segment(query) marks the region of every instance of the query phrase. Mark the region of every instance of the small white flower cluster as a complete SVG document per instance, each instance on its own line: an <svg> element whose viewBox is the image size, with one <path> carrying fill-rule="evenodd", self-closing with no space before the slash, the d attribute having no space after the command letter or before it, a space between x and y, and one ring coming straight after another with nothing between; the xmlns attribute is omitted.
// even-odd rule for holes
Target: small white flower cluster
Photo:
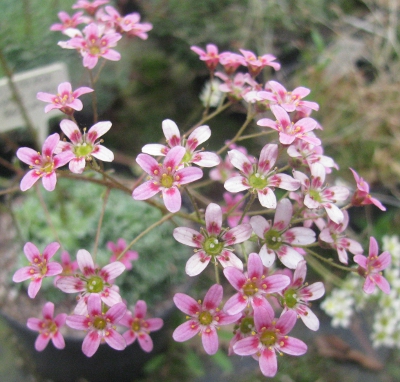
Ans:
<svg viewBox="0 0 400 382"><path fill-rule="evenodd" d="M214 79L212 81L207 81L204 86L199 96L200 99L205 107L206 107L208 102L210 107L217 107L219 104L222 98L224 93L223 93L218 89L221 84L220 80Z"/></svg>
<svg viewBox="0 0 400 382"><path fill-rule="evenodd" d="M347 277L342 287L333 289L331 293L320 306L332 319L331 325L334 327L341 327L348 328L350 324L352 315L356 311L360 311L369 306L373 306L374 313L373 320L371 338L374 347L400 347L400 241L398 236L383 236L383 250L389 252L392 257L391 266L384 270L384 275L391 285L391 291L389 296L377 290L369 296L362 291L362 279L356 277L352 274Z"/></svg>

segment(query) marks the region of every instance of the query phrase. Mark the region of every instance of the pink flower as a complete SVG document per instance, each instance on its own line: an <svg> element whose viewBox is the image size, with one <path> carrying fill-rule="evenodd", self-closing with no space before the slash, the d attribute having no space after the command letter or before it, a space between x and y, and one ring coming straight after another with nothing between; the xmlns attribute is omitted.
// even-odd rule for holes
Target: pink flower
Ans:
<svg viewBox="0 0 400 382"><path fill-rule="evenodd" d="M269 81L266 85L266 90L258 92L258 96L263 99L269 100L271 103L271 105L278 105L282 107L286 112L292 112L299 108L304 108L306 107L313 110L318 110L319 108L318 104L314 102L307 101L303 101L302 98L306 97L310 92L309 88L301 87L296 87L293 91L289 92L285 89L283 85L275 81Z"/></svg>
<svg viewBox="0 0 400 382"><path fill-rule="evenodd" d="M72 9L84 9L88 14L93 15L94 15L99 7L105 4L109 3L109 1L107 0L95 0L91 2L87 0L77 0L76 4L72 5Z"/></svg>
<svg viewBox="0 0 400 382"><path fill-rule="evenodd" d="M145 200L150 198L161 191L166 208L171 212L176 212L180 210L181 206L181 195L179 190L179 186L185 184L198 180L203 176L202 170L194 167L181 168L181 162L186 152L185 148L180 146L175 146L167 153L163 164L159 164L154 158L146 154L139 154L136 160L143 170L150 175L151 179L143 184L134 189L132 195L135 200Z"/></svg>
<svg viewBox="0 0 400 382"><path fill-rule="evenodd" d="M244 97L251 89L248 85L248 81L250 77L248 73L236 73L233 79L225 74L226 73L216 72L214 75L225 82L219 86L219 90L227 94L230 100L234 102L242 100Z"/></svg>
<svg viewBox="0 0 400 382"><path fill-rule="evenodd" d="M281 293L282 297L279 299L281 304L284 308L284 311L292 310L296 312L306 326L313 331L319 330L319 321L316 315L311 310L308 302L322 297L325 292L324 286L322 282L317 282L309 285L305 281L307 269L306 265L306 261L302 260L298 264L294 273L293 277L291 277L291 282Z"/></svg>
<svg viewBox="0 0 400 382"><path fill-rule="evenodd" d="M79 32L71 39L67 41L63 41L58 43L62 48L71 49L77 49L83 57L83 66L92 69L96 66L100 57L113 61L118 61L122 57L119 53L111 48L116 46L118 41L121 39L122 35L111 30L104 32L104 26L100 26L95 23L91 23L83 29L84 38Z"/></svg>
<svg viewBox="0 0 400 382"><path fill-rule="evenodd" d="M67 142L63 141L58 144L57 151L62 152L68 152L72 154L73 158L69 163L69 168L72 173L82 173L85 168L87 160L91 160L91 156L103 161L110 162L114 160L114 156L113 152L100 144L103 140L97 140L102 136L111 128L111 122L107 121L103 122L99 122L92 126L87 133L85 128L82 136L79 127L72 121L64 119L60 123L61 130L72 142Z"/></svg>
<svg viewBox="0 0 400 382"><path fill-rule="evenodd" d="M234 73L240 65L245 66L247 65L245 60L244 57L236 53L228 52L224 52L220 54L219 55L219 61L221 65L223 65L226 74L230 75Z"/></svg>
<svg viewBox="0 0 400 382"><path fill-rule="evenodd" d="M147 144L142 148L142 152L148 154L155 156L165 156L172 147L181 146L187 150L182 160L182 164L188 166L193 163L203 167L212 167L217 165L220 163L220 159L218 155L214 153L201 150L196 150L196 148L210 138L211 134L211 131L209 127L205 125L197 127L189 136L187 139L180 137L179 129L174 121L167 119L162 122L162 127L167 143L169 147L159 144Z"/></svg>
<svg viewBox="0 0 400 382"><path fill-rule="evenodd" d="M56 242L51 243L46 246L42 254L41 254L36 246L32 242L27 242L24 247L24 251L25 255L29 261L30 265L17 270L13 276L13 282L21 282L30 279L31 281L27 291L30 298L34 298L37 294L42 284L43 277L49 277L57 275L62 272L62 266L58 263L49 261L60 247L60 244Z"/></svg>
<svg viewBox="0 0 400 382"><path fill-rule="evenodd" d="M373 204L383 211L386 211L386 208L382 205L380 201L373 197L369 193L369 184L362 179L357 173L357 172L350 168L352 172L355 179L357 185L357 189L353 195L351 202L353 206L360 206L369 204Z"/></svg>
<svg viewBox="0 0 400 382"><path fill-rule="evenodd" d="M241 318L237 320L234 326L234 330L233 331L234 335L230 341L229 346L228 355L230 356L234 354L233 349L234 344L240 340L247 337L251 336L255 333L254 318L254 309L245 309L241 314Z"/></svg>
<svg viewBox="0 0 400 382"><path fill-rule="evenodd" d="M101 342L105 342L111 347L116 350L125 350L126 344L124 337L116 331L115 325L122 319L126 312L126 305L122 302L117 303L110 308L105 312L103 311L102 302L99 296L95 294L91 294L88 299L88 315L81 315L75 314L67 317L66 322L68 326L74 329L87 331L87 334L82 344L82 351L87 357L91 357L97 350Z"/></svg>
<svg viewBox="0 0 400 382"><path fill-rule="evenodd" d="M242 175L237 176L230 178L225 182L224 186L227 191L235 193L249 189L253 192L257 194L261 205L267 208L276 208L277 201L273 190L276 187L291 191L297 190L300 185L299 181L286 174L276 174L274 166L278 156L278 146L275 144L266 144L261 151L258 163L254 164L248 157L238 150L232 150L228 152L229 157L233 166L237 168L241 171Z"/></svg>
<svg viewBox="0 0 400 382"><path fill-rule="evenodd" d="M72 115L76 109L78 111L82 110L83 106L82 102L77 98L82 95L88 93L93 92L93 89L86 87L81 87L73 91L70 82L66 82L59 84L57 94L53 94L42 92L37 92L37 99L46 102L51 103L45 107L45 113L49 112L50 110L57 109L68 115Z"/></svg>
<svg viewBox="0 0 400 382"><path fill-rule="evenodd" d="M227 301L224 308L228 314L233 314L240 313L250 305L255 311L261 307L265 309L273 316L273 310L270 304L266 299L266 295L277 292L281 292L290 282L289 276L280 274L276 274L268 276L264 275L264 267L258 254L254 253L250 253L247 265L247 273L244 273L238 269L233 267L228 267L223 270L224 274L229 282L238 292Z"/></svg>
<svg viewBox="0 0 400 382"><path fill-rule="evenodd" d="M136 304L134 310L134 315L129 311L126 312L125 316L121 319L120 324L130 329L123 334L123 336L126 340L126 344L129 345L133 343L137 338L141 348L147 352L151 352L153 348L153 343L151 338L149 334L150 332L159 330L163 325L163 320L160 318L155 318L145 319L147 308L145 301L139 300Z"/></svg>
<svg viewBox="0 0 400 382"><path fill-rule="evenodd" d="M21 190L25 191L31 188L35 184L38 179L42 178L43 187L48 191L53 191L55 188L57 180L56 169L63 166L71 160L74 156L72 152L65 152L53 155L60 140L60 136L57 132L47 137L42 147L42 154L30 148L26 147L19 148L16 153L17 157L23 162L29 165L32 169L25 174L21 181L20 186Z"/></svg>
<svg viewBox="0 0 400 382"><path fill-rule="evenodd" d="M304 205L311 209L324 208L329 218L334 222L338 224L342 222L344 218L343 212L334 204L338 201L342 201L347 199L349 192L347 188L340 186L327 187L324 185L325 181L326 173L325 169L321 163L315 163L310 166L311 174L311 182L306 175L298 171L294 171L294 177L300 181L302 193L305 195L304 200Z"/></svg>
<svg viewBox="0 0 400 382"><path fill-rule="evenodd" d="M44 306L42 311L43 319L33 318L29 318L27 322L27 327L32 330L40 332L35 342L35 349L38 351L43 351L46 347L51 339L54 346L58 349L63 349L65 346L65 342L63 336L59 330L64 325L66 320L67 314L63 313L59 314L53 319L54 311L54 304L51 302L47 302Z"/></svg>
<svg viewBox="0 0 400 382"><path fill-rule="evenodd" d="M370 242L369 253L368 258L362 255L358 255L354 256L354 260L359 266L358 270L359 274L366 278L363 287L364 293L371 294L374 290L376 284L384 293L389 294L390 292L390 286L388 282L382 275L382 271L390 265L391 261L391 257L390 253L386 251L378 256L378 245L376 240L374 237L370 237Z"/></svg>
<svg viewBox="0 0 400 382"><path fill-rule="evenodd" d="M181 227L175 228L173 232L174 238L181 243L196 248L195 253L188 261L185 268L186 272L189 276L195 276L199 274L204 270L211 260L215 261L218 260L224 268L228 266L232 266L242 270L243 266L242 261L235 255L230 247L234 244L241 243L250 238L252 231L250 224L245 223L237 226L230 230L222 229L222 211L220 206L214 203L210 203L207 208L205 214L206 230L202 229L201 233L191 228Z"/></svg>
<svg viewBox="0 0 400 382"><path fill-rule="evenodd" d="M307 134L317 127L317 122L311 118L302 118L295 123L291 122L289 115L283 108L277 105L271 105L271 109L276 119L276 121L266 118L260 119L256 125L269 127L279 132L279 141L285 145L290 145L298 138L314 145L320 145L321 141L313 135Z"/></svg>
<svg viewBox="0 0 400 382"><path fill-rule="evenodd" d="M288 311L282 314L280 318L276 319L272 316L264 309L259 309L254 312L254 321L256 329L256 333L237 342L233 347L235 353L242 356L251 355L259 360L259 364L262 374L268 377L273 377L277 372L277 361L276 352L279 354L284 353L296 356L304 355L307 350L307 345L302 341L287 335L295 325L297 317L296 313L292 311Z"/></svg>
<svg viewBox="0 0 400 382"><path fill-rule="evenodd" d="M277 71L280 69L281 65L275 61L276 57L271 54L267 54L262 56L257 57L253 52L242 49L239 49L243 56L246 62L249 72L252 77L256 77L261 71L264 67L269 66L273 67Z"/></svg>
<svg viewBox="0 0 400 382"><path fill-rule="evenodd" d="M340 262L347 264L348 262L348 258L347 251L348 251L355 255L360 255L363 253L363 249L361 245L356 241L352 239L347 238L342 234L346 229L348 225L349 221L349 217L347 211L343 211L344 218L342 222L338 224L330 220L329 219L327 226L320 232L319 239L329 244L333 248L337 250Z"/></svg>
<svg viewBox="0 0 400 382"><path fill-rule="evenodd" d="M214 71L218 65L219 61L218 49L216 45L212 44L207 44L206 47L206 51L196 46L192 46L191 49L193 51L200 56L200 60L204 61L206 63L207 67L210 71Z"/></svg>
<svg viewBox="0 0 400 382"><path fill-rule="evenodd" d="M139 257L138 253L135 251L129 250L125 252L121 259L118 259L119 255L124 251L127 245L125 240L121 238L119 238L116 244L110 241L107 244L107 248L113 253L110 259L110 262L119 261L124 264L124 265L127 271L128 270L132 269L132 261L136 261Z"/></svg>
<svg viewBox="0 0 400 382"><path fill-rule="evenodd" d="M212 355L217 352L219 345L217 330L222 325L227 325L235 322L240 318L241 314L236 314L230 315L218 309L223 297L223 290L222 286L218 284L214 284L207 292L202 303L183 293L176 293L173 299L175 304L181 311L187 315L189 320L177 327L173 333L173 339L178 342L183 342L192 338L199 333L201 337L203 346L207 354Z"/></svg>
<svg viewBox="0 0 400 382"><path fill-rule="evenodd" d="M117 261L110 263L102 268L95 266L92 257L88 251L82 249L77 252L77 261L81 274L77 274L73 276L65 276L58 280L56 286L65 293L80 293L80 297L74 313L81 314L86 311L87 296L94 294L99 295L104 303L111 306L122 301L121 297L117 291L113 288L114 280L125 270L125 266L121 262Z"/></svg>
<svg viewBox="0 0 400 382"><path fill-rule="evenodd" d="M250 219L250 223L254 231L259 238L262 245L259 254L264 266L269 267L274 263L276 254L286 267L294 269L301 260L303 260L303 256L294 248L298 245L308 245L315 242L315 232L309 228L301 227L296 227L290 228L291 220L293 212L293 208L290 200L284 197L277 205L273 226L263 216L254 216Z"/></svg>
<svg viewBox="0 0 400 382"><path fill-rule="evenodd" d="M72 261L70 256L68 252L66 251L62 251L61 255L61 259L62 273L58 275L54 278L54 285L56 285L57 281L61 278L65 276L70 276L74 274L74 273L78 268L78 264L76 260Z"/></svg>
<svg viewBox="0 0 400 382"><path fill-rule="evenodd" d="M82 11L78 12L71 16L67 13L63 11L62 11L58 13L59 20L60 18L61 23L56 23L52 25L51 24L50 30L53 31L62 31L62 32L69 28L75 28L77 25L90 22L90 18L86 17L83 16L83 12Z"/></svg>

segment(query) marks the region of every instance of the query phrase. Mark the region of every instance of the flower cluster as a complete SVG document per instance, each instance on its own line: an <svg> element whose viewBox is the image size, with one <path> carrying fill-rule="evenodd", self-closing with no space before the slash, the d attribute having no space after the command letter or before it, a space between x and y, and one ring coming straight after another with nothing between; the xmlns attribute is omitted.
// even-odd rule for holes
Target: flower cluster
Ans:
<svg viewBox="0 0 400 382"><path fill-rule="evenodd" d="M214 82L205 98L205 113L193 127L183 133L174 121L166 119L160 123L167 143L147 143L136 157L136 162L143 172L128 187L110 172L104 170L103 163L115 160L113 152L102 145L102 137L113 126L110 121L94 121L93 127L81 129L73 114L84 107L78 96L94 91L96 83L91 75L90 87L81 87L73 91L70 83L61 83L55 95L39 92L36 98L49 103L44 110L59 109L67 116L60 123L60 130L66 138L61 141L59 133L51 134L43 144L42 155L29 147L20 148L15 155L30 167L19 184L22 191L28 190L40 177L47 192L55 189L58 176L68 176L84 181L93 181L93 173L101 174L94 180L108 191L123 190L137 200L149 203L161 211L164 216L128 244L122 239L107 244L113 255L107 264L100 266L85 248L77 250L76 264L65 251L61 263L50 261L62 243L50 243L42 253L29 241L23 249L30 264L14 273L13 281L20 282L30 279L28 294L32 299L36 296L45 277L55 276L55 286L65 293L76 294L77 303L72 314L60 314L53 319L54 306L49 301L43 309L43 320L30 319L27 326L40 333L35 347L41 351L51 339L57 348L65 347L59 329L66 323L70 328L87 332L81 348L90 358L104 342L116 350L122 350L137 339L144 352L152 351L153 343L149 333L163 327L161 318L146 319L147 304L141 299L130 312L118 287L118 277L133 267L132 260L146 261L146 254L131 250L137 240L166 221L179 216L179 226L170 233L177 242L195 249L186 264L185 273L191 277L204 277L203 286L215 277L202 302L184 293L174 294L174 303L187 317L187 321L178 326L173 333L174 341L183 342L199 334L206 353L215 354L219 348L218 331L220 326L233 325L234 333L230 342L229 353L257 358L262 374L272 378L278 370L277 354L304 355L308 347L302 340L289 336L299 317L309 330L319 330L319 319L311 309L311 302L324 296L325 288L321 281L306 282L307 268L322 260L350 273L367 295L379 289L389 296L394 293L382 272L390 266L391 256L388 250L379 255L377 240L371 236L368 256L364 255L363 244L347 231L350 207L373 204L382 210L386 209L370 192L368 184L351 168L357 186L353 196L347 187L329 183L327 178L338 167L333 159L323 154L322 142L315 133L323 127L310 115L319 109L318 103L304 99L311 91L303 86L290 91L276 81L261 81L260 73L280 69L277 58L270 54L258 55L248 50L220 53L217 46L208 43L205 50L196 46L191 47L210 72L210 80L221 79L219 85ZM58 44L63 48L76 50L83 58L83 66L92 71L102 59L117 61L122 57L114 48L123 36L136 36L145 40L152 24L141 23L137 12L123 16L106 1L82 1L77 2L73 8L82 10L71 16L64 12L58 14L62 23L51 26L71 38ZM239 131L217 150L206 151L202 145L211 138L211 127L204 124L231 105L239 102L247 107L247 119ZM245 135L246 129L251 124L258 131L256 144L250 143L255 134ZM344 300L337 309L342 312L341 322L348 322L348 316ZM216 102L212 101L216 86L223 95ZM325 310L338 306L325 300ZM392 284L396 278L394 274L387 277ZM70 172L58 169L67 164ZM331 254L338 257L339 265L331 258ZM84 23L83 31L76 28ZM206 143L212 148L215 141ZM155 197L159 193L162 203Z"/></svg>

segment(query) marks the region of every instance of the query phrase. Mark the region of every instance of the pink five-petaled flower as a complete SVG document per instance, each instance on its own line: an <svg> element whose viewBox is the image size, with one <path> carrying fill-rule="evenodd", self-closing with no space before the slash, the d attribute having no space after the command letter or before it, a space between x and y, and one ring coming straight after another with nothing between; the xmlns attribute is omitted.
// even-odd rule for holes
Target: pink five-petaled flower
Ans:
<svg viewBox="0 0 400 382"><path fill-rule="evenodd" d="M318 238L337 250L339 259L341 263L348 264L348 258L347 251L348 251L355 255L360 255L363 253L363 249L361 245L356 241L352 239L347 238L342 234L346 229L348 225L349 221L349 217L347 211L343 211L344 217L343 221L338 224L330 220L326 226L321 232Z"/></svg>
<svg viewBox="0 0 400 382"><path fill-rule="evenodd" d="M196 276L204 270L211 260L220 262L223 267L231 266L242 270L243 266L242 262L232 251L229 247L234 244L241 243L250 238L252 231L250 224L246 223L241 224L229 230L222 228L222 210L220 206L214 203L210 203L206 209L205 215L206 229L201 229L200 233L193 229L185 227L179 227L174 229L173 234L174 238L179 242L186 245L197 248L194 255L188 261L185 268L186 272L189 276Z"/></svg>
<svg viewBox="0 0 400 382"><path fill-rule="evenodd" d="M59 289L66 293L81 293L78 303L74 311L77 314L83 314L86 310L86 297L95 294L100 296L102 301L108 306L112 306L122 300L120 295L113 287L114 279L120 275L125 269L124 265L118 261L110 263L102 268L96 267L93 261L92 257L88 251L82 249L77 252L77 260L79 268L82 274L77 274L73 276L66 276L59 279L56 284Z"/></svg>
<svg viewBox="0 0 400 382"><path fill-rule="evenodd" d="M259 360L259 364L262 374L268 377L273 377L277 372L277 361L276 352L297 356L305 354L307 350L307 346L303 341L286 335L291 331L295 324L297 319L296 313L292 311L287 311L278 319L275 318L262 308L254 312L254 322L256 330L253 335L240 340L233 345L233 349L236 354L244 356L251 355Z"/></svg>
<svg viewBox="0 0 400 382"><path fill-rule="evenodd" d="M253 52L242 49L239 49L242 54L244 58L250 74L252 77L256 77L260 73L263 68L267 66L271 66L274 70L278 71L280 69L281 65L275 61L276 57L271 54L266 54L262 56L257 57Z"/></svg>
<svg viewBox="0 0 400 382"><path fill-rule="evenodd" d="M244 154L237 150L232 150L228 152L229 157L233 166L239 169L243 175L236 176L229 179L225 182L224 186L227 191L235 193L249 189L253 192L257 192L259 200L261 205L267 208L276 208L277 202L273 189L276 187L291 191L297 190L300 186L300 182L286 174L276 174L274 168L278 155L278 146L275 144L266 144L261 151L259 161L255 164Z"/></svg>
<svg viewBox="0 0 400 382"><path fill-rule="evenodd" d="M284 311L291 310L295 311L300 317L305 325L310 329L314 331L319 330L319 321L316 315L310 310L308 301L316 300L324 295L325 289L322 282L317 282L309 285L305 281L307 269L305 260L301 260L297 266L290 284L283 290L279 299L280 303L284 307Z"/></svg>
<svg viewBox="0 0 400 382"><path fill-rule="evenodd" d="M279 83L275 81L269 81L265 86L267 90L261 91L258 92L258 97L271 101L272 105L278 104L280 106L287 112L292 112L299 108L304 108L306 107L313 110L318 110L319 108L318 104L314 102L308 101L303 101L302 98L306 97L310 92L309 88L301 87L296 87L293 91L289 92Z"/></svg>
<svg viewBox="0 0 400 382"><path fill-rule="evenodd" d="M182 160L183 165L189 165L192 163L196 164L202 167L212 167L217 165L220 163L220 159L218 155L214 153L199 150L195 150L198 146L210 138L211 134L211 131L209 127L205 125L197 127L189 136L187 139L180 137L179 129L174 121L167 119L162 122L162 127L167 143L170 147L160 144L147 144L142 148L142 152L148 154L155 156L165 156L171 147L180 146L185 147L186 152Z"/></svg>
<svg viewBox="0 0 400 382"><path fill-rule="evenodd" d="M91 2L87 0L77 0L76 4L72 5L72 9L84 9L88 14L93 15L94 15L99 7L105 4L109 3L109 0L95 0Z"/></svg>
<svg viewBox="0 0 400 382"><path fill-rule="evenodd" d="M58 275L54 278L54 285L56 285L57 281L61 278L65 276L69 276L73 275L78 268L78 264L76 260L72 261L70 256L68 252L66 251L62 251L61 255L61 259L62 273Z"/></svg>
<svg viewBox="0 0 400 382"><path fill-rule="evenodd" d="M58 133L54 133L46 138L42 147L42 154L30 148L26 147L19 148L16 154L19 159L30 166L31 170L27 172L21 181L20 186L21 190L25 191L31 188L38 179L42 178L43 187L48 191L53 191L56 185L57 180L56 169L68 163L74 156L72 152L65 152L53 155L60 140L60 137Z"/></svg>
<svg viewBox="0 0 400 382"><path fill-rule="evenodd" d="M116 350L123 350L126 346L126 342L123 336L117 332L115 326L122 318L126 312L126 305L122 302L117 303L105 311L104 313L101 299L98 295L94 294L89 296L87 314L83 315L74 314L66 318L66 322L68 326L74 329L87 331L87 334L82 344L82 351L87 357L91 357L97 350L101 342L105 341L109 346Z"/></svg>
<svg viewBox="0 0 400 382"><path fill-rule="evenodd" d="M72 115L76 109L78 111L82 110L83 106L82 102L77 98L82 95L88 93L93 92L93 89L86 87L81 87L73 91L70 82L64 82L59 84L57 94L53 94L42 92L37 92L37 99L44 102L49 102L50 104L45 107L45 114L51 110L56 109L60 109L64 113L68 115Z"/></svg>
<svg viewBox="0 0 400 382"><path fill-rule="evenodd" d="M53 318L54 312L54 304L51 302L47 302L43 307L42 313L43 315L43 319L33 318L29 318L27 322L27 327L32 330L40 332L35 342L35 348L37 351L41 351L45 349L51 339L55 347L62 350L65 346L65 342L63 337L59 330L64 325L66 320L67 314L63 313L58 314L55 318Z"/></svg>
<svg viewBox="0 0 400 382"><path fill-rule="evenodd" d="M315 242L315 233L312 229L303 227L297 227L289 228L293 212L293 208L289 199L285 198L278 202L275 214L273 225L261 216L254 216L250 219L250 223L255 233L261 240L262 246L259 254L264 266L269 267L273 264L276 255L287 268L295 269L300 260L303 260L303 256L294 248L297 245L308 245Z"/></svg>
<svg viewBox="0 0 400 382"><path fill-rule="evenodd" d="M224 274L230 283L238 292L227 301L224 308L228 314L234 314L239 313L251 305L256 312L260 307L264 307L273 316L273 310L270 304L267 300L264 295L277 292L281 292L290 282L290 278L282 274L278 274L267 276L264 273L264 267L258 254L254 253L250 253L247 265L247 273L244 273L238 269L233 267L228 267L223 270Z"/></svg>
<svg viewBox="0 0 400 382"><path fill-rule="evenodd" d="M196 46L191 46L191 50L195 52L195 53L199 55L200 60L204 61L208 69L213 72L216 68L219 62L218 48L216 45L212 44L207 44L206 47L206 51Z"/></svg>
<svg viewBox="0 0 400 382"><path fill-rule="evenodd" d="M167 153L163 164L159 164L154 158L146 154L138 154L136 161L144 171L150 175L151 179L134 189L132 195L135 200L145 200L150 198L161 191L166 208L171 212L176 212L180 210L182 201L179 186L185 184L198 180L203 176L202 170L194 167L181 168L181 162L187 152L183 146L175 146Z"/></svg>
<svg viewBox="0 0 400 382"><path fill-rule="evenodd" d="M373 204L383 211L386 211L386 208L382 205L380 201L373 197L369 193L369 184L362 179L357 173L357 172L350 168L352 172L356 182L357 188L353 195L351 202L353 206L360 206L369 204Z"/></svg>
<svg viewBox="0 0 400 382"><path fill-rule="evenodd" d="M366 278L363 287L364 293L370 294L374 291L375 285L379 287L384 293L389 294L390 292L390 286L388 282L382 275L382 271L390 265L391 261L391 257L390 253L386 251L378 256L378 245L376 240L374 237L370 237L369 255L366 257L362 255L358 255L354 256L354 260L359 266L358 270L359 274Z"/></svg>
<svg viewBox="0 0 400 382"><path fill-rule="evenodd" d="M57 152L72 152L73 158L69 163L69 168L72 173L81 173L85 170L86 160L91 160L91 156L103 161L110 162L114 160L114 156L113 152L100 144L103 141L97 139L105 134L111 127L111 122L107 121L99 122L94 125L86 132L86 128L84 131L83 136L78 126L72 121L64 119L60 123L61 129L71 142L62 141L58 143Z"/></svg>
<svg viewBox="0 0 400 382"><path fill-rule="evenodd" d="M119 324L129 328L123 335L126 341L126 344L129 345L133 343L137 338L141 348L147 352L151 352L153 348L153 343L151 338L149 334L150 332L159 330L163 325L163 320L160 318L153 318L145 319L147 311L147 306L145 301L139 300L136 304L134 310L134 315L128 310L125 315L121 320Z"/></svg>
<svg viewBox="0 0 400 382"><path fill-rule="evenodd" d="M285 145L290 145L298 138L314 145L320 145L321 141L313 135L307 134L317 127L317 123L314 119L307 117L308 118L303 118L294 123L290 119L289 115L281 106L275 105L271 105L271 109L277 121L267 118L263 118L257 121L257 125L271 128L279 132L279 141Z"/></svg>
<svg viewBox="0 0 400 382"><path fill-rule="evenodd" d="M83 58L83 66L92 69L96 66L100 57L113 61L117 61L121 59L121 54L111 48L116 46L118 41L121 39L122 35L111 30L104 32L104 26L91 23L84 28L83 31L84 36L78 31L69 41L62 41L57 44L63 48L70 49L77 49Z"/></svg>
<svg viewBox="0 0 400 382"><path fill-rule="evenodd" d="M236 322L241 316L241 314L236 314L230 315L219 309L220 304L223 296L223 287L218 284L213 284L207 292L202 303L183 293L176 293L173 299L176 306L184 313L188 315L188 321L177 327L173 333L173 339L178 342L183 342L190 339L199 333L201 336L203 346L207 354L212 355L217 352L219 345L217 330L220 325L227 325Z"/></svg>
<svg viewBox="0 0 400 382"><path fill-rule="evenodd" d="M38 292L41 286L43 278L57 275L62 272L62 266L58 263L49 261L60 247L60 244L56 242L51 243L46 246L42 254L41 254L36 246L32 242L27 242L24 247L24 251L25 255L29 261L30 265L17 270L13 276L13 282L21 282L30 279L31 282L28 288L28 294L30 298L34 298Z"/></svg>
<svg viewBox="0 0 400 382"><path fill-rule="evenodd" d="M310 209L314 209L323 207L325 210L329 218L334 222L338 224L342 222L344 218L343 212L334 204L338 201L344 201L349 196L349 191L346 187L338 186L327 187L324 185L326 174L324 166L319 163L315 163L310 166L311 176L311 182L305 174L298 171L294 171L294 177L301 182L301 189L304 196L304 205Z"/></svg>
<svg viewBox="0 0 400 382"><path fill-rule="evenodd" d="M52 25L51 24L50 30L53 31L62 31L62 32L69 28L74 28L78 25L83 23L87 24L90 20L90 18L83 16L83 11L77 12L73 15L71 16L67 13L63 11L62 11L58 13L59 20L60 18L61 23L56 23Z"/></svg>
<svg viewBox="0 0 400 382"><path fill-rule="evenodd" d="M125 265L127 271L128 270L132 269L132 261L136 261L139 257L138 253L135 251L130 250L126 251L122 258L118 259L119 255L124 251L127 246L126 242L123 238L119 238L116 244L110 241L107 244L107 248L113 253L110 259L110 262L119 261Z"/></svg>

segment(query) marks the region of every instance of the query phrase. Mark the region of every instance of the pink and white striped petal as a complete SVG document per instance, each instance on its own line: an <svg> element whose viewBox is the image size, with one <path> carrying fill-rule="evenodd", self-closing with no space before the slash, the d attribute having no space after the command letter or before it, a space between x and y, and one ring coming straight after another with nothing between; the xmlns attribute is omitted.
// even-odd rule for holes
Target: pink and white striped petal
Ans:
<svg viewBox="0 0 400 382"><path fill-rule="evenodd" d="M207 266L211 259L211 256L207 255L204 251L199 251L190 257L186 264L185 269L186 274L190 276L195 276L201 273Z"/></svg>

